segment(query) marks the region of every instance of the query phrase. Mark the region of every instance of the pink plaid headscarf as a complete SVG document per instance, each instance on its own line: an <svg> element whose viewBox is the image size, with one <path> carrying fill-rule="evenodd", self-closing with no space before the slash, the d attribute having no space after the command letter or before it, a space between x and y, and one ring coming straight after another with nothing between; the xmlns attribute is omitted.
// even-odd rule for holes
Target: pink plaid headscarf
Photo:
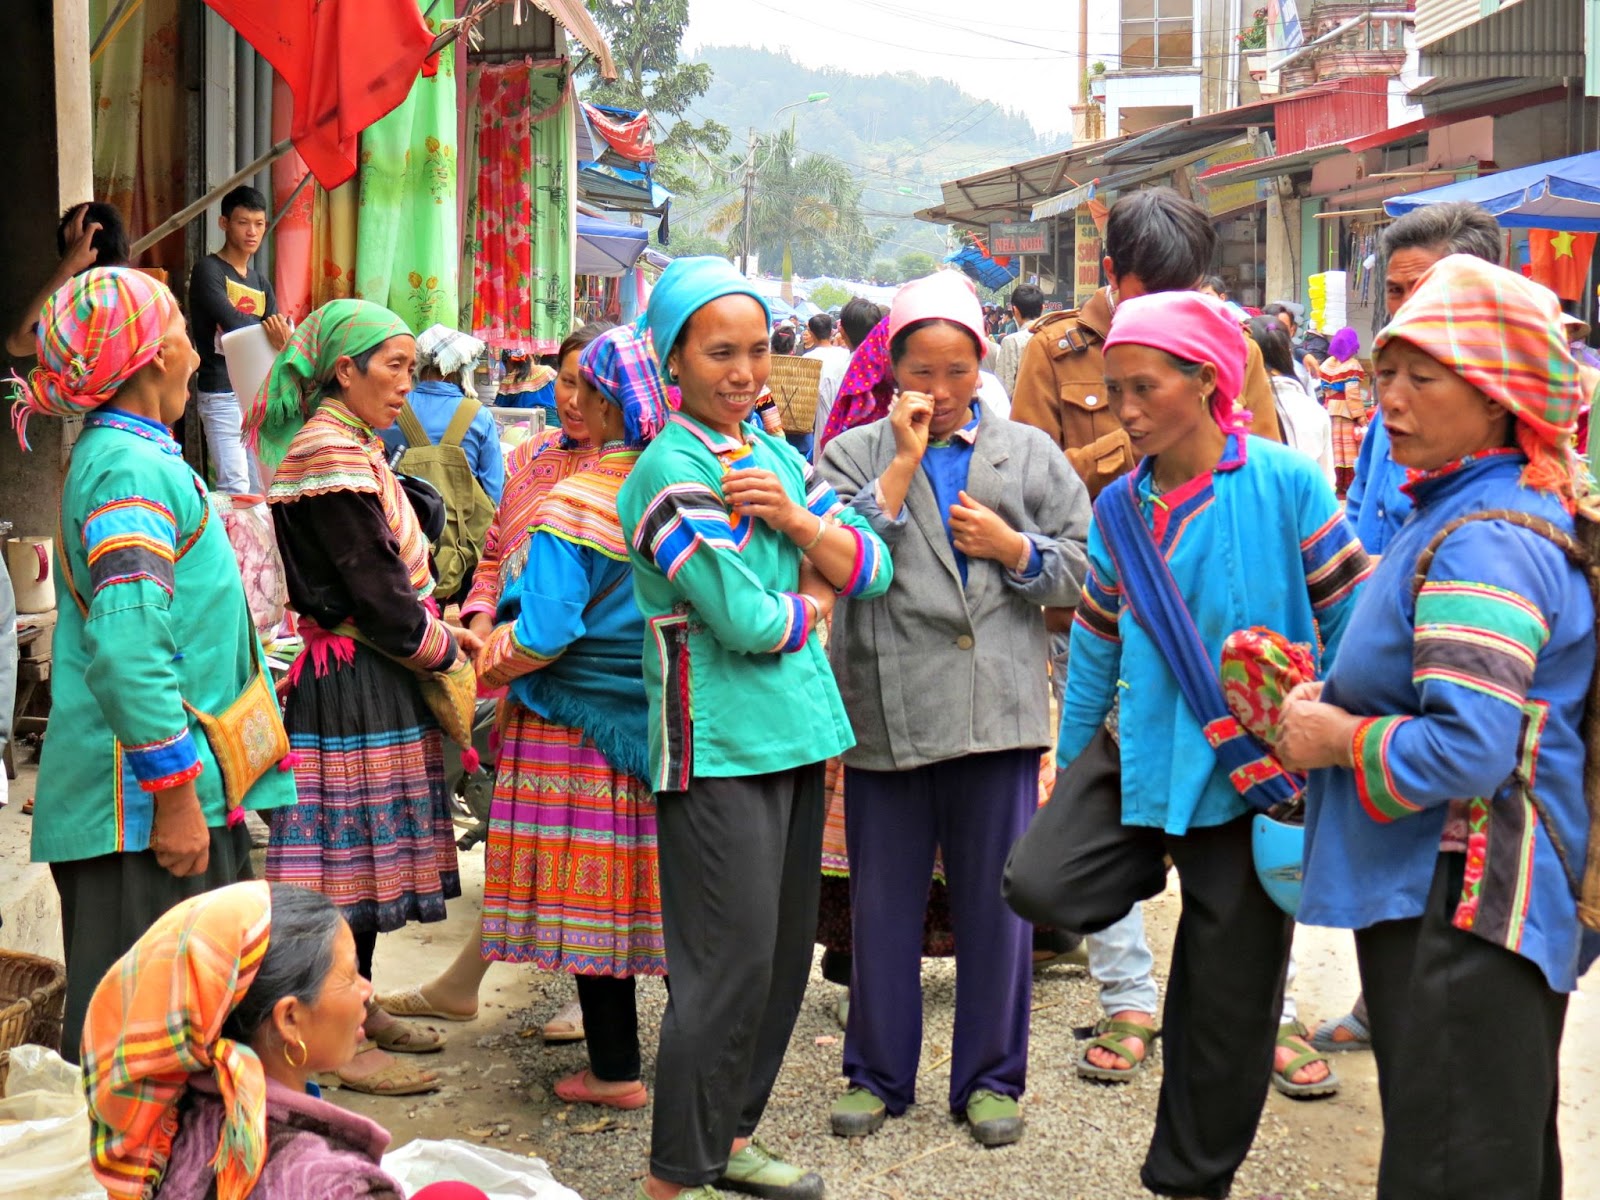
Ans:
<svg viewBox="0 0 1600 1200"><path fill-rule="evenodd" d="M819 456L828 442L845 431L876 421L886 415L896 390L889 354L889 318L885 316L854 351L821 438L815 450Z"/></svg>
<svg viewBox="0 0 1600 1200"><path fill-rule="evenodd" d="M25 380L15 374L11 378L16 390L11 417L21 445L27 449L26 422L33 413L64 417L87 412L110 401L124 382L153 359L179 306L168 288L153 278L131 267L92 268L72 278L49 298L41 312L37 332L38 365Z"/></svg>

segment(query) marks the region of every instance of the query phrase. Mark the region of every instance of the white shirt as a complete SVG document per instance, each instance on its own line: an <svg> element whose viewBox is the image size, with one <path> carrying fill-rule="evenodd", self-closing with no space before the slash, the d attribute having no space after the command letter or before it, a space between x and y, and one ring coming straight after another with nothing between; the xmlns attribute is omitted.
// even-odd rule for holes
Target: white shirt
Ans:
<svg viewBox="0 0 1600 1200"><path fill-rule="evenodd" d="M998 377L989 371L980 369L980 383L976 397L983 406L996 415L1005 419L1011 419L1011 403L1009 395Z"/></svg>
<svg viewBox="0 0 1600 1200"><path fill-rule="evenodd" d="M803 357L821 360L822 366L814 424L814 435L820 439L827 422L853 354L848 348L832 345L820 345L806 353Z"/></svg>
<svg viewBox="0 0 1600 1200"><path fill-rule="evenodd" d="M1330 485L1334 485L1335 479L1330 418L1323 406L1309 395L1296 379L1274 374L1272 380L1277 408L1286 443L1317 461Z"/></svg>

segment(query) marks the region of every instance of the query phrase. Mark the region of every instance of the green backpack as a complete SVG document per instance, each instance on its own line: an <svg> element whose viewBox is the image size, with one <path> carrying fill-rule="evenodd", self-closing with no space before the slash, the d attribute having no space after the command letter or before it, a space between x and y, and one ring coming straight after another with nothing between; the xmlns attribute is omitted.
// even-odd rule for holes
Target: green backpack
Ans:
<svg viewBox="0 0 1600 1200"><path fill-rule="evenodd" d="M471 577L483 553L489 528L495 515L495 505L476 478L461 443L481 408L478 400L463 398L438 444L432 444L408 402L401 411L397 422L408 446L399 460L398 473L424 479L440 492L446 507L445 527L434 547L434 563L438 578L436 593L442 604L458 593Z"/></svg>

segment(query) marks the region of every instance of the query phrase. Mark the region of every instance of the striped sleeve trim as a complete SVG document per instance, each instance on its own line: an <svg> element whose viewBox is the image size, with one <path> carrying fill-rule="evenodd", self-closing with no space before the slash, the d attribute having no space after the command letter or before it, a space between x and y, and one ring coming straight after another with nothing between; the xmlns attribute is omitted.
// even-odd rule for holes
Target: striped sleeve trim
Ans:
<svg viewBox="0 0 1600 1200"><path fill-rule="evenodd" d="M806 490L806 506L808 511L821 518L835 516L843 510L844 506L831 484L817 474L813 466L807 462L804 469L804 486Z"/></svg>
<svg viewBox="0 0 1600 1200"><path fill-rule="evenodd" d="M703 547L737 552L738 546L733 539L727 511L720 496L702 484L683 484L666 487L652 499L643 514L634 533L633 549L648 556L670 581L696 550Z"/></svg>
<svg viewBox="0 0 1600 1200"><path fill-rule="evenodd" d="M877 579L882 565L882 546L877 538L865 535L858 529L846 523L839 526L852 536L856 543L855 561L852 575L845 587L839 590L839 594L846 597L858 596L871 587Z"/></svg>
<svg viewBox="0 0 1600 1200"><path fill-rule="evenodd" d="M1354 588L1369 576L1374 568L1370 558L1341 513L1336 515L1302 543L1301 549L1309 597L1314 611L1321 611L1350 595Z"/></svg>
<svg viewBox="0 0 1600 1200"><path fill-rule="evenodd" d="M1106 585L1091 566L1082 591L1075 620L1089 632L1105 640L1115 642L1120 641L1118 623L1123 603L1120 587Z"/></svg>
<svg viewBox="0 0 1600 1200"><path fill-rule="evenodd" d="M129 767L143 791L152 792L178 786L200 775L202 767L197 747L190 731L187 727L180 732L163 739L137 746L124 746L124 753Z"/></svg>
<svg viewBox="0 0 1600 1200"><path fill-rule="evenodd" d="M176 522L171 512L158 502L135 496L110 501L91 511L83 523L83 543L87 557L92 595L97 595L108 586L145 580L153 583L171 597L174 585L174 565L178 555Z"/></svg>
<svg viewBox="0 0 1600 1200"><path fill-rule="evenodd" d="M441 620L430 617L420 645L408 660L409 664L428 670L442 669L454 660L456 647L453 636Z"/></svg>
<svg viewBox="0 0 1600 1200"><path fill-rule="evenodd" d="M1386 716L1366 719L1359 724L1353 736L1352 746L1358 799L1368 817L1380 823L1388 823L1421 811L1422 806L1407 799L1400 792L1389 766L1390 746L1396 730L1411 717L1405 716Z"/></svg>
<svg viewBox="0 0 1600 1200"><path fill-rule="evenodd" d="M477 663L481 685L488 688L502 687L519 677L548 665L554 659L547 659L517 641L514 635L514 625L508 623L497 627L486 641Z"/></svg>
<svg viewBox="0 0 1600 1200"><path fill-rule="evenodd" d="M1450 683L1519 707L1524 703L1533 680L1538 654L1550 637L1546 619L1529 600L1515 592L1485 584L1460 581L1442 581L1425 584L1417 600L1413 682L1420 687L1425 682Z"/></svg>
<svg viewBox="0 0 1600 1200"><path fill-rule="evenodd" d="M813 629L813 607L800 595L793 593L785 593L781 596L787 607L787 623L781 639L772 649L774 653L792 653L802 648L808 640Z"/></svg>

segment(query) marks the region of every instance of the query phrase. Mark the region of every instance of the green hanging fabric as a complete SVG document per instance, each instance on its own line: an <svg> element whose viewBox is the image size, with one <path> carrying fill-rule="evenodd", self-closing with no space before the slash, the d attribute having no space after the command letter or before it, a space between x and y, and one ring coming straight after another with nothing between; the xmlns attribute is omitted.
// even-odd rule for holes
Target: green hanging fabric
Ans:
<svg viewBox="0 0 1600 1200"><path fill-rule="evenodd" d="M571 188L576 184L571 175L570 148L573 135L573 102L568 92L569 66L565 62L553 67L536 67L532 70L530 108L536 117L531 129L532 141L532 317L534 353L554 354L572 328L572 289L574 269Z"/></svg>
<svg viewBox="0 0 1600 1200"><path fill-rule="evenodd" d="M453 54L439 54L436 76L419 76L404 103L361 134L358 176L359 199L355 296L387 305L418 333L435 324L458 325L459 246L457 220L457 102ZM429 19L428 26L438 33L439 22ZM422 11L429 7L427 0L417 0Z"/></svg>

